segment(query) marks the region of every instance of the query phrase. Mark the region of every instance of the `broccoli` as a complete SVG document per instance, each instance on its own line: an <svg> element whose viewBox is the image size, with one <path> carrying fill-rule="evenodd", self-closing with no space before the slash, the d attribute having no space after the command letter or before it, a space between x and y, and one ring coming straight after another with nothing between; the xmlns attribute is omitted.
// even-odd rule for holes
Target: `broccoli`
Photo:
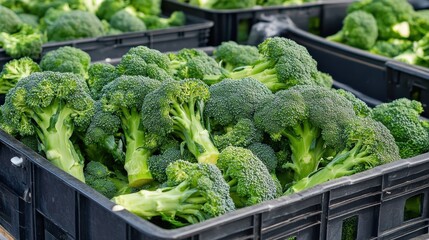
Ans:
<svg viewBox="0 0 429 240"><path fill-rule="evenodd" d="M18 32L11 34L4 32L0 33L0 46L4 49L7 54L13 58L20 58L26 56L32 58L38 58L42 51L42 46L45 40L43 34L39 32L31 26L26 24L21 24Z"/></svg>
<svg viewBox="0 0 429 240"><path fill-rule="evenodd" d="M101 19L103 19L109 21L110 21L111 17L117 12L127 7L127 4L125 0L104 0L100 5L97 10L96 12L96 16Z"/></svg>
<svg viewBox="0 0 429 240"><path fill-rule="evenodd" d="M210 164L192 163L180 160L170 164L167 168L167 187L158 189L154 191L143 190L139 192L115 197L113 201L133 213L145 219L150 219L158 217L176 227L192 224L204 221L210 218L222 215L235 209L234 204L229 194L229 186L222 177L222 174L216 166Z"/></svg>
<svg viewBox="0 0 429 240"><path fill-rule="evenodd" d="M89 124L94 111L94 102L90 96L84 79L75 74L48 72L35 73L21 80L7 93L4 104L2 109L2 113L7 124L14 128L20 135L24 136L36 134L42 147L47 159L60 168L80 180L84 182L83 167L83 162L70 139L75 131L78 132L84 131Z"/></svg>
<svg viewBox="0 0 429 240"><path fill-rule="evenodd" d="M110 23L111 27L112 27L119 30L123 32L133 32L142 31L146 30L146 26L144 22L137 17L130 13L126 8L115 13L110 19Z"/></svg>
<svg viewBox="0 0 429 240"><path fill-rule="evenodd" d="M371 115L372 110L366 103L359 99L354 95L352 93L342 89L337 89L336 92L344 97L352 103L355 114L360 117L367 117Z"/></svg>
<svg viewBox="0 0 429 240"><path fill-rule="evenodd" d="M374 45L378 37L378 31L376 19L369 13L362 11L354 11L346 16L343 22L343 27L340 31L335 34L326 38L329 40L342 43L355 47L368 50Z"/></svg>
<svg viewBox="0 0 429 240"><path fill-rule="evenodd" d="M381 40L376 42L374 46L370 49L368 50L372 53L392 58L397 56L404 52L406 52L412 49L413 43L412 41L401 39L390 39L386 41Z"/></svg>
<svg viewBox="0 0 429 240"><path fill-rule="evenodd" d="M15 86L18 81L30 75L35 72L40 72L41 70L37 63L36 63L31 59L27 57L23 57L25 58L15 59L10 61L4 65L2 70L0 73L0 94L6 94L9 90Z"/></svg>
<svg viewBox="0 0 429 240"><path fill-rule="evenodd" d="M398 147L395 143L395 140L386 127L382 124L370 118L356 118L344 129L343 140L345 143L343 149L339 151L327 165L313 174L294 183L286 192L287 194L301 191L327 181L367 170L377 166L391 162L400 159Z"/></svg>
<svg viewBox="0 0 429 240"><path fill-rule="evenodd" d="M184 141L189 150L197 159L201 163L209 163L216 164L219 153L218 150L214 145L211 139L210 133L206 127L204 120L204 105L210 96L208 86L201 81L196 79L187 79L180 81L167 81L162 83L161 87L146 96L142 109L142 119L143 125L147 127L149 131L161 136L173 135Z"/></svg>
<svg viewBox="0 0 429 240"><path fill-rule="evenodd" d="M179 11L174 11L170 16L169 18L164 18L152 15L148 15L140 16L138 17L144 22L146 26L149 30L156 29L161 29L176 26L180 26L184 25L186 21L186 17L184 13Z"/></svg>
<svg viewBox="0 0 429 240"><path fill-rule="evenodd" d="M39 20L38 16L30 14L22 13L17 16L21 19L22 23L32 26L33 28L37 28L39 24Z"/></svg>
<svg viewBox="0 0 429 240"><path fill-rule="evenodd" d="M319 81L315 81L313 77L317 71L317 63L308 52L306 48L289 39L275 37L273 38L268 38L258 46L260 56L260 60L249 66L244 66L238 70L229 74L228 77L234 79L239 79L247 77L255 78L267 86L271 91L275 92L280 90L289 88L296 85L319 85Z"/></svg>
<svg viewBox="0 0 429 240"><path fill-rule="evenodd" d="M49 52L41 58L40 66L43 71L66 72L74 73L82 76L86 78L88 77L88 70L90 65L91 59L89 54L79 49L73 47L65 46Z"/></svg>
<svg viewBox="0 0 429 240"><path fill-rule="evenodd" d="M429 67L429 34L428 32L425 36L418 41L413 43L413 45L411 49L395 57L394 59L403 62L410 64L422 65L423 66Z"/></svg>
<svg viewBox="0 0 429 240"><path fill-rule="evenodd" d="M0 7L0 32L11 34L18 32L22 23L20 19L13 11L8 8L1 6Z"/></svg>
<svg viewBox="0 0 429 240"><path fill-rule="evenodd" d="M91 161L86 164L84 171L86 182L86 184L93 188L100 193L110 199L120 194L129 194L136 191L136 189L129 187L126 181L124 180L122 175L118 172L113 172L108 169L108 167L99 162L95 161Z"/></svg>
<svg viewBox="0 0 429 240"><path fill-rule="evenodd" d="M118 77L119 77L116 71L116 69L113 65L106 63L93 63L95 64L91 64L88 70L88 76L87 83L90 90L91 95L94 100L98 100L101 96L101 94L102 88L110 82L111 82Z"/></svg>
<svg viewBox="0 0 429 240"><path fill-rule="evenodd" d="M143 46L139 46L130 49L122 58L120 62L117 66L117 70L118 74L123 75L144 76L161 81L170 80L173 78L169 75L169 68L170 62L168 56L163 54L156 50Z"/></svg>
<svg viewBox="0 0 429 240"><path fill-rule="evenodd" d="M230 187L230 195L233 200L236 207L239 208L254 205L264 201L274 199L277 195L277 188L275 183L263 162L253 154L250 150L243 148L230 146L226 148L219 154L219 158L217 164L222 173L224 178Z"/></svg>
<svg viewBox="0 0 429 240"><path fill-rule="evenodd" d="M41 30L46 31L49 26L53 25L56 20L60 17L67 12L73 11L72 10L67 3L65 4L60 7L56 8L49 8L46 12L40 19L40 24L39 26Z"/></svg>
<svg viewBox="0 0 429 240"><path fill-rule="evenodd" d="M130 4L138 11L143 13L146 15L153 15L157 16L160 15L161 11L161 0L130 0Z"/></svg>
<svg viewBox="0 0 429 240"><path fill-rule="evenodd" d="M226 127L221 131L220 131L214 135L213 140L216 147L221 150L229 146L246 147L253 143L261 141L263 136L261 131L255 127L254 123L249 119L242 118L234 125L230 127Z"/></svg>
<svg viewBox="0 0 429 240"><path fill-rule="evenodd" d="M351 4L348 9L349 14L355 11L361 10L369 13L373 15L376 19L378 31L378 35L380 40L386 40L392 38L408 38L410 35L410 27L409 22L411 22L411 17L414 11L414 10L411 4L409 4L407 0L373 0L369 1L358 1Z"/></svg>
<svg viewBox="0 0 429 240"><path fill-rule="evenodd" d="M337 148L341 143L341 137L343 130L350 120L356 116L353 108L353 104L346 98L339 94L334 90L320 87L308 86L298 86L287 90L279 91L273 96L262 101L257 108L254 117L255 125L268 133L274 141L285 141L282 139L287 139L290 145L291 153L291 162L282 166L291 169L294 173L294 178L296 181L306 177L317 169L322 158L327 151Z"/></svg>
<svg viewBox="0 0 429 240"><path fill-rule="evenodd" d="M255 6L256 4L256 0L233 1L227 0L189 0L190 4L198 6L202 8L217 9L235 9L250 8Z"/></svg>
<svg viewBox="0 0 429 240"><path fill-rule="evenodd" d="M160 85L159 81L140 76L122 76L111 82L103 88L100 100L102 110L113 115L120 118L120 126L111 126L114 117L107 117L102 120L98 120L96 124L90 126L107 132L98 133L105 136L109 136L119 134L123 135L125 139L125 163L124 167L128 174L128 181L130 186L137 187L153 180L147 164L148 158L153 154L152 141L156 141L159 139L153 139L152 135L148 134L142 126L142 119L141 110L144 98L151 92L156 89ZM103 141L103 137L98 140ZM106 145L102 141L101 145ZM92 130L89 127L88 131Z"/></svg>
<svg viewBox="0 0 429 240"><path fill-rule="evenodd" d="M251 150L253 154L261 160L265 165L270 173L274 173L277 167L277 158L276 154L273 149L273 148L266 144L260 143L253 143L246 148L250 150Z"/></svg>
<svg viewBox="0 0 429 240"><path fill-rule="evenodd" d="M91 38L98 37L104 35L104 29L103 25L99 19L95 15L91 13L78 10L73 10L75 11L66 12L56 19L52 24L47 27L47 35L49 41L62 41L78 39L83 38Z"/></svg>
<svg viewBox="0 0 429 240"><path fill-rule="evenodd" d="M429 134L425 125L427 124L425 120L420 120L420 114L424 111L421 103L417 101L401 98L388 103L384 103L377 106L373 109L372 118L384 124L388 128L395 139L396 143L399 148L401 158L409 158L429 151Z"/></svg>
<svg viewBox="0 0 429 240"><path fill-rule="evenodd" d="M236 42L230 41L228 42L224 42L215 50L213 54L216 60L221 62L223 67L229 71L233 71L235 68L243 66L251 65L256 62L260 58L259 53L257 48L253 46L238 45Z"/></svg>
<svg viewBox="0 0 429 240"><path fill-rule="evenodd" d="M415 11L412 15L411 17L412 19L410 23L410 39L415 41L418 40L424 36L429 30L429 15L426 9L422 11Z"/></svg>

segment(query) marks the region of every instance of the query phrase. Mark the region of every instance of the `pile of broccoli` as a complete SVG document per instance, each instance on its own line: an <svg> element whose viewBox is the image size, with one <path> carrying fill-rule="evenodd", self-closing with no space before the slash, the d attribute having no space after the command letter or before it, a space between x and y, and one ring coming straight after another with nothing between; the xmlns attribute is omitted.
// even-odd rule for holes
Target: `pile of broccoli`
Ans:
<svg viewBox="0 0 429 240"><path fill-rule="evenodd" d="M47 42L54 42L71 40L85 38L94 38L100 36L156 29L160 29L184 25L186 20L185 15L181 12L173 12L170 17L166 18L161 16L161 0L99 0L95 1L87 0L48 0L44 1L0 1L0 48L3 48L7 54L13 58L18 58L26 56L35 59L39 58L42 51L42 45Z"/></svg>
<svg viewBox="0 0 429 240"><path fill-rule="evenodd" d="M429 67L429 56L428 52L429 40L429 16L428 12L423 10L415 11L410 3L406 0L363 0L352 3L348 8L348 13L343 22L343 26L341 30L335 34L327 37L328 40L338 42L368 51L372 53L388 57L406 63Z"/></svg>
<svg viewBox="0 0 429 240"><path fill-rule="evenodd" d="M285 5L283 6L291 5L295 5L313 2L317 2L317 0L246 0L242 1L234 0L230 1L222 0L179 0L181 2L187 3L193 5L203 8L214 9L240 9L251 8L259 6L263 6L265 7L270 6L274 6Z"/></svg>
<svg viewBox="0 0 429 240"><path fill-rule="evenodd" d="M115 210L126 209L145 219L169 228L175 228L201 222L237 209L257 204L307 189L321 183L360 172L403 158L415 156L429 151L429 123L421 119L422 105L414 100L401 99L371 108L348 91L329 88L329 76L318 71L316 63L304 48L290 40L279 38L269 38L256 48L228 42L219 47L212 58L205 53L194 49L184 49L177 53L164 54L156 50L141 46L130 49L117 66L104 63L91 63L90 57L79 49L64 47L46 54L39 65L26 58L15 60L7 65L0 76L10 83L11 89L7 92L5 104L0 107L0 127L42 155L53 164L90 186L119 205ZM234 59L226 53L235 53L241 49L248 50Z"/></svg>

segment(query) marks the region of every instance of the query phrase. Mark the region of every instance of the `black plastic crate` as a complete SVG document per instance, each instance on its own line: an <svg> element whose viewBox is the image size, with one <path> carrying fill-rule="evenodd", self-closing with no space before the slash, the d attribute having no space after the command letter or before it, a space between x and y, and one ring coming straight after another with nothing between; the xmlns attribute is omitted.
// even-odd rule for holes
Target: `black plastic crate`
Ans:
<svg viewBox="0 0 429 240"><path fill-rule="evenodd" d="M212 28L209 45L216 46L221 44L222 42L231 40L241 43L247 42L247 38L253 24L258 23L260 15L283 14L288 14L300 28L306 29L312 31L317 31L319 24L319 19L321 12L322 1L300 5L282 6L257 7L246 9L219 10L213 9L204 9L185 3L181 3L176 0L163 0L162 7L168 13L175 11L182 11L189 15L200 17L214 22L214 27ZM331 1L324 1L328 3L341 2L349 2L353 0L329 0Z"/></svg>
<svg viewBox="0 0 429 240"><path fill-rule="evenodd" d="M213 22L196 17L190 16L186 16L187 20L186 24L183 26L157 30L152 30L141 32L137 32L106 36L68 41L43 44L42 55L48 52L64 46L70 46L78 48L88 53L93 61L103 60L107 55L113 58L122 56L132 47L142 45L162 51L172 51L184 48L193 48L206 46L209 39L210 28L213 26ZM4 50L0 48L0 68L6 63L12 59L6 54Z"/></svg>
<svg viewBox="0 0 429 240"><path fill-rule="evenodd" d="M328 41L324 37L335 33L341 29L342 24L342 20L346 15L347 2L339 4L327 4L322 7L321 15L320 36L311 33L292 24L289 24L282 36L289 38L306 47L315 60L317 61L319 70L331 74L338 83L346 88L350 88L365 94L370 98L379 102L385 102L404 97L420 101L424 106L425 111L424 116L429 116L429 95L428 91L429 87L429 69L423 67L402 63L389 58L373 54L366 51L335 42Z"/></svg>

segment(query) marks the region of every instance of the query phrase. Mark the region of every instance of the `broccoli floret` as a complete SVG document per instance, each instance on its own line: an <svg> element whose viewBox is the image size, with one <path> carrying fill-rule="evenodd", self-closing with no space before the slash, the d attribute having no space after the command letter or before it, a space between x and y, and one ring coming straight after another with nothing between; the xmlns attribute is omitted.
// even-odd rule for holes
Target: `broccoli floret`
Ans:
<svg viewBox="0 0 429 240"><path fill-rule="evenodd" d="M342 95L344 97L352 103L355 114L360 117L366 117L371 115L372 110L366 103L359 99L354 95L352 93L342 89L337 89L339 90L336 90L338 94Z"/></svg>
<svg viewBox="0 0 429 240"><path fill-rule="evenodd" d="M339 94L334 90L320 87L306 86L300 86L277 92L275 95L262 101L257 108L254 118L256 126L262 129L271 136L274 141L281 141L286 138L290 145L292 162L282 166L292 170L296 181L306 177L317 169L322 158L327 150L339 148L342 143L341 138L343 130L350 120L356 116L351 102L346 98Z"/></svg>
<svg viewBox="0 0 429 240"><path fill-rule="evenodd" d="M25 58L15 59L10 61L4 65L2 70L0 73L0 94L6 94L10 89L14 87L19 80L26 77L35 72L40 72L41 70L37 63L36 63L31 59L27 57L23 57Z"/></svg>
<svg viewBox="0 0 429 240"><path fill-rule="evenodd" d="M160 85L159 81L141 76L122 76L111 82L103 88L100 100L102 110L115 115L120 118L120 127L118 131L113 131L117 128L109 128L104 130L113 130L104 134L108 135L115 135L119 133L125 137L125 163L124 167L128 174L128 181L131 186L137 187L149 182L153 179L149 170L147 162L153 152L151 142L157 140L152 138L142 126L142 119L141 110L144 98L151 92L156 89ZM100 121L98 125L106 125L111 124L109 118L105 118L106 122Z"/></svg>
<svg viewBox="0 0 429 240"><path fill-rule="evenodd" d="M193 78L202 80L206 83L210 85L219 81L217 75L221 75L225 72L214 59L208 56L199 56L193 58L189 60L177 70L176 77L180 79ZM216 76L214 81L208 76Z"/></svg>
<svg viewBox="0 0 429 240"><path fill-rule="evenodd" d="M63 14L55 20L52 24L48 26L47 31L48 41L60 41L73 40L83 38L89 38L98 37L104 35L104 29L103 25L99 19L95 15L91 13L78 10L74 10Z"/></svg>
<svg viewBox="0 0 429 240"><path fill-rule="evenodd" d="M254 123L249 119L242 118L234 125L230 127L226 127L214 135L213 140L216 147L221 150L229 146L246 147L253 143L261 141L263 136L261 131L255 127Z"/></svg>
<svg viewBox="0 0 429 240"><path fill-rule="evenodd" d="M250 150L251 150L253 154L261 160L265 165L270 173L275 173L275 171L277 167L277 157L275 152L272 147L266 144L260 143L253 143L246 148Z"/></svg>
<svg viewBox="0 0 429 240"><path fill-rule="evenodd" d="M118 75L116 71L116 69L113 65L106 63L97 63L90 65L90 66L88 70L88 76L87 83L90 90L91 96L92 96L94 100L98 100L101 96L101 92L103 87L118 77Z"/></svg>
<svg viewBox="0 0 429 240"><path fill-rule="evenodd" d="M145 219L151 219L155 217L159 217L176 227L192 224L204 221L210 218L222 215L235 209L234 204L229 194L229 186L222 177L222 174L216 166L210 164L192 163L180 160L170 164L167 168L167 187L158 189L154 191L143 190L133 194L123 195L113 198L114 202L122 206L129 211Z"/></svg>
<svg viewBox="0 0 429 240"><path fill-rule="evenodd" d="M144 22L137 17L130 13L126 8L115 13L110 19L110 23L111 27L112 27L119 30L123 32L133 32L142 31L146 30L146 26Z"/></svg>
<svg viewBox="0 0 429 240"><path fill-rule="evenodd" d="M103 19L109 21L110 21L111 17L117 12L125 8L126 8L127 4L126 1L122 0L104 0L100 5L97 10L96 12L96 16L101 19Z"/></svg>
<svg viewBox="0 0 429 240"><path fill-rule="evenodd" d="M91 59L89 54L79 49L73 47L65 46L49 52L41 58L40 66L43 71L66 72L74 73L82 76L87 78L88 74L88 70L90 65Z"/></svg>
<svg viewBox="0 0 429 240"><path fill-rule="evenodd" d="M260 56L260 60L256 62L252 65L243 67L229 74L228 77L234 79L239 79L247 77L255 78L267 86L271 91L275 92L280 90L289 88L296 85L319 85L319 81L315 81L313 78L314 73L318 72L317 67L317 63L308 52L306 48L289 39L275 37L273 38L268 38L258 46Z"/></svg>
<svg viewBox="0 0 429 240"><path fill-rule="evenodd" d="M161 136L172 135L184 141L188 149L197 159L201 163L210 163L215 164L217 160L219 152L213 143L209 132L204 122L203 112L205 103L210 97L208 86L201 81L196 79L186 79L181 81L171 81L163 82L162 86L146 96L142 109L143 121L143 125L147 127L149 131Z"/></svg>
<svg viewBox="0 0 429 240"><path fill-rule="evenodd" d="M386 41L381 40L376 42L374 46L370 49L368 50L372 53L393 58L399 55L404 52L411 50L413 46L413 42L408 40L400 39L390 39Z"/></svg>
<svg viewBox="0 0 429 240"><path fill-rule="evenodd" d="M2 32L10 34L16 33L20 28L20 24L21 26L22 22L18 16L11 10L8 8L1 6L0 7L0 32Z"/></svg>
<svg viewBox="0 0 429 240"><path fill-rule="evenodd" d="M39 20L38 16L30 14L22 13L18 14L18 16L21 19L22 23L32 26L33 28L37 28L39 24Z"/></svg>
<svg viewBox="0 0 429 240"><path fill-rule="evenodd" d="M42 51L42 46L45 40L43 34L39 32L31 26L26 24L21 24L18 32L11 34L4 32L0 33L0 46L4 49L7 54L13 58L18 58L27 56L33 58L38 58Z"/></svg>
<svg viewBox="0 0 429 240"><path fill-rule="evenodd" d="M60 17L67 12L73 11L72 10L67 3L65 4L60 7L54 8L49 8L46 12L41 18L40 21L40 26L39 24L40 29L45 31L49 26L53 25L54 22Z"/></svg>
<svg viewBox="0 0 429 240"><path fill-rule="evenodd" d="M74 132L82 132L88 127L94 111L94 102L90 96L84 79L77 75L68 73L58 73L46 71L48 72L34 73L18 82L15 87L10 90L6 96L5 103L2 112L7 124L14 128L21 136L32 135L37 135L47 159L51 161L53 164L82 181L84 181L83 168L83 162L70 139Z"/></svg>
<svg viewBox="0 0 429 240"><path fill-rule="evenodd" d="M409 39L416 41L423 37L429 30L429 15L427 10L422 10L424 11L419 11L413 12L412 16L411 17L412 19L410 23L410 35Z"/></svg>
<svg viewBox="0 0 429 240"><path fill-rule="evenodd" d="M259 53L257 48L253 46L240 45L232 41L227 42L223 42L214 52L214 56L217 61L221 61L223 67L232 72L235 68L243 66L251 65L256 62L260 58Z"/></svg>
<svg viewBox="0 0 429 240"><path fill-rule="evenodd" d="M276 185L263 162L259 159L248 149L237 147L227 147L220 153L217 165L221 171L224 178L230 187L230 195L233 200L236 207L239 208L254 205L264 201L274 199L277 191Z"/></svg>
<svg viewBox="0 0 429 240"><path fill-rule="evenodd" d="M123 180L121 176L116 176L119 172L113 172L108 169L108 167L99 162L95 161L90 161L85 167L84 171L86 182L86 184L93 188L100 193L110 199L119 194L126 194L131 193L136 190L128 186L127 182Z"/></svg>
<svg viewBox="0 0 429 240"><path fill-rule="evenodd" d="M393 137L384 125L370 118L355 118L344 130L343 140L345 144L344 148L338 152L330 162L326 166L310 176L302 179L293 184L287 191L286 194L301 191L327 181L367 170L375 167L384 164L400 159L398 148Z"/></svg>
<svg viewBox="0 0 429 240"><path fill-rule="evenodd" d="M331 36L327 37L328 40L347 44L348 45L363 49L370 49L375 43L378 37L378 31L377 24L376 20L373 15L363 11L356 11L347 15L343 22L343 26L341 30L335 34Z"/></svg>
<svg viewBox="0 0 429 240"><path fill-rule="evenodd" d="M146 15L153 15L157 16L160 15L161 11L161 0L131 0L130 3L136 10L145 14Z"/></svg>
<svg viewBox="0 0 429 240"><path fill-rule="evenodd" d="M202 8L219 9L237 9L250 8L256 5L256 1L254 0L235 1L225 0L190 0L189 3L195 5L196 5Z"/></svg>
<svg viewBox="0 0 429 240"><path fill-rule="evenodd" d="M175 26L180 26L184 25L186 21L186 17L184 13L179 11L174 11L170 16L169 18L164 18L153 15L149 15L139 16L139 17L145 24L147 28L151 30L154 29L162 29Z"/></svg>
<svg viewBox="0 0 429 240"><path fill-rule="evenodd" d="M413 43L412 49L407 51L402 54L395 57L394 59L400 61L410 64L415 64L424 66L429 67L429 34L428 32L425 36L418 41Z"/></svg>
<svg viewBox="0 0 429 240"><path fill-rule="evenodd" d="M410 35L410 29L409 22L411 22L411 17L414 11L412 5L405 0L373 0L371 1L367 1L355 2L350 5L348 10L349 14L355 11L361 10L369 13L373 15L376 19L378 31L378 35L380 40L386 40L392 38L408 38ZM365 35L366 33L362 33Z"/></svg>
<svg viewBox="0 0 429 240"><path fill-rule="evenodd" d="M420 119L420 114L424 111L421 103L417 101L401 98L388 103L384 103L377 106L373 109L372 118L384 124L389 129L395 140L399 148L400 154L402 158L409 158L429 151L429 135L425 125L425 121Z"/></svg>

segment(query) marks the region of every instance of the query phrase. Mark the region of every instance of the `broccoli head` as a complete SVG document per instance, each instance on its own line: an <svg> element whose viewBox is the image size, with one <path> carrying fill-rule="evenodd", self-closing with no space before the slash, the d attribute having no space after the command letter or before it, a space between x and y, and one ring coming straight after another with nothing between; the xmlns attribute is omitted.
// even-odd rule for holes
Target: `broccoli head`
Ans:
<svg viewBox="0 0 429 240"><path fill-rule="evenodd" d="M133 7L137 9L136 10L145 14L146 15L153 15L157 16L160 15L161 11L161 0L131 0L130 2Z"/></svg>
<svg viewBox="0 0 429 240"><path fill-rule="evenodd" d="M223 67L230 71L232 71L238 67L251 65L256 62L260 58L259 53L257 48L253 46L240 45L232 41L224 42L219 46L217 48L214 52L214 56L216 60L221 62Z"/></svg>
<svg viewBox="0 0 429 240"><path fill-rule="evenodd" d="M28 57L23 57L25 58L15 59L10 61L4 65L2 70L0 73L0 94L6 94L9 90L15 86L18 81L30 75L35 72L40 72L41 70L38 64Z"/></svg>
<svg viewBox="0 0 429 240"><path fill-rule="evenodd" d="M213 139L214 143L217 148L221 150L229 146L246 147L253 143L262 141L263 136L262 132L258 129L250 119L242 118L234 125L230 127L226 127L223 129L215 132Z"/></svg>
<svg viewBox="0 0 429 240"><path fill-rule="evenodd" d="M19 31L12 34L9 34L5 32L0 33L0 47L2 47L8 55L14 58L26 57L37 58L39 57L42 51L42 46L45 40L43 34L36 29L29 25L25 24L20 24Z"/></svg>
<svg viewBox="0 0 429 240"><path fill-rule="evenodd" d="M82 76L87 78L88 74L88 70L90 65L91 59L89 54L79 49L73 47L65 46L49 52L41 58L40 66L43 71L66 72L74 73Z"/></svg>
<svg viewBox="0 0 429 240"><path fill-rule="evenodd" d="M251 150L253 154L261 160L265 165L270 173L275 173L277 167L277 163L278 163L276 154L272 147L266 144L262 143L253 143L246 148L250 150Z"/></svg>
<svg viewBox="0 0 429 240"><path fill-rule="evenodd" d="M403 52L407 52L412 49L413 45L413 42L408 40L400 39L390 39L386 41L382 40L376 42L374 46L370 49L368 50L372 53L388 57L395 57L403 53Z"/></svg>
<svg viewBox="0 0 429 240"><path fill-rule="evenodd" d="M145 219L151 219L155 217L159 217L163 220L170 223L173 227L179 227L204 221L210 218L222 215L235 209L234 204L229 194L229 186L222 177L222 174L216 166L210 164L192 163L179 160L167 166L167 187L158 189L154 191L142 190L136 193L118 196L112 199L114 202L122 206L129 211Z"/></svg>
<svg viewBox="0 0 429 240"><path fill-rule="evenodd" d="M100 5L97 10L96 12L96 16L101 19L108 21L110 21L111 18L114 14L123 9L126 8L127 4L127 1L123 0L104 0Z"/></svg>
<svg viewBox="0 0 429 240"><path fill-rule="evenodd" d="M95 64L91 64L88 70L88 76L87 83L90 90L91 96L92 96L94 100L98 100L101 96L101 92L103 87L118 77L118 75L116 71L116 69L113 65L106 63L93 63Z"/></svg>
<svg viewBox="0 0 429 240"><path fill-rule="evenodd" d="M420 119L420 114L424 111L421 103L417 101L401 98L388 103L384 103L377 106L373 109L372 118L384 124L389 129L395 140L399 148L400 154L402 158L409 158L429 151L429 135L425 126L426 122Z"/></svg>
<svg viewBox="0 0 429 240"><path fill-rule="evenodd" d="M115 13L110 19L110 26L123 32L133 32L142 31L146 30L146 26L144 22L137 17L135 16L125 9L124 9Z"/></svg>
<svg viewBox="0 0 429 240"><path fill-rule="evenodd" d="M16 33L20 28L20 24L21 26L22 22L20 19L13 11L6 7L2 6L0 6L0 32L2 32L10 34Z"/></svg>
<svg viewBox="0 0 429 240"><path fill-rule="evenodd" d="M74 132L83 132L88 126L94 112L94 102L90 96L84 79L77 75L69 73L58 73L46 71L48 72L34 73L18 82L15 87L10 90L6 96L4 107L2 109L3 116L9 126L13 127L19 134L23 136L36 134L42 147L47 159L60 168L82 181L84 181L83 168L83 161L74 145L70 139Z"/></svg>

